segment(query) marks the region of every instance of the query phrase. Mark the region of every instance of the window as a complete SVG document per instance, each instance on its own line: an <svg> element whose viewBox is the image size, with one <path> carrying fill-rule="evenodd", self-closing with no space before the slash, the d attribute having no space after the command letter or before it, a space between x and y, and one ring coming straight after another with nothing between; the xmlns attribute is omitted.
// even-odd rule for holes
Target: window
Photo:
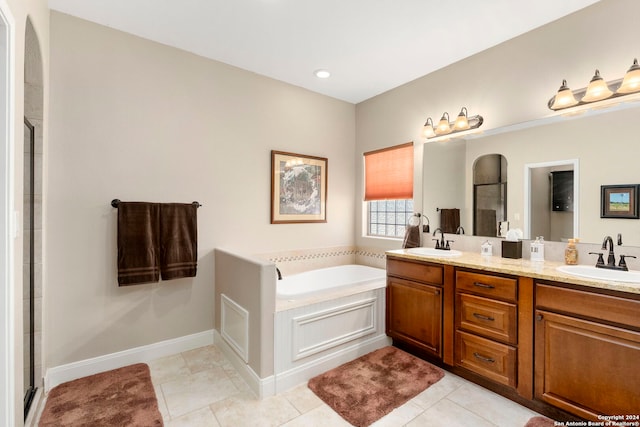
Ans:
<svg viewBox="0 0 640 427"><path fill-rule="evenodd" d="M365 200L367 204L367 235L393 237L402 237L405 232L407 221L413 213L413 142L401 145L364 153L365 169Z"/></svg>
<svg viewBox="0 0 640 427"><path fill-rule="evenodd" d="M367 223L368 225L367 234L374 236L399 237L404 237L407 222L413 214L413 199L403 199L401 200L389 200L371 201L367 202Z"/></svg>

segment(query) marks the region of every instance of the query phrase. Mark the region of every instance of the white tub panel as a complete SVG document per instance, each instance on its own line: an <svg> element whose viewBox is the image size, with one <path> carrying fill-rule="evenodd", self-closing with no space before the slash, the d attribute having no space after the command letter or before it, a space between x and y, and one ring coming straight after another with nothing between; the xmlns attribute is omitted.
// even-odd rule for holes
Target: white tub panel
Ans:
<svg viewBox="0 0 640 427"><path fill-rule="evenodd" d="M221 294L221 334L223 338L236 353L247 363L249 359L249 312L224 294Z"/></svg>
<svg viewBox="0 0 640 427"><path fill-rule="evenodd" d="M295 372L297 378L303 381L308 379L312 373L316 372L316 365L328 369L344 362L334 356L358 350L359 346L371 342L381 343L386 342L384 323L385 297L385 288L379 288L305 306L277 312L275 320L275 362L276 382L278 376ZM332 360L339 363L334 366Z"/></svg>
<svg viewBox="0 0 640 427"><path fill-rule="evenodd" d="M292 360L295 361L321 352L344 343L375 333L376 329L376 298L368 298L348 304L338 304L333 308L321 310L308 314L295 317L291 320L292 348Z"/></svg>

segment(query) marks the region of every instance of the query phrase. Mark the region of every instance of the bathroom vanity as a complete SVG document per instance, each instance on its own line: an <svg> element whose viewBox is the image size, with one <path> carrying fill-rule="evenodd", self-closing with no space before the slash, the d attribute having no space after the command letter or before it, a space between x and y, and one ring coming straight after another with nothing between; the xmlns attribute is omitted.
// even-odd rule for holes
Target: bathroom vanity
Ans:
<svg viewBox="0 0 640 427"><path fill-rule="evenodd" d="M387 251L387 298L386 329L394 344L533 409L559 419L564 415L597 421L599 416L622 415L629 421L640 421L632 418L640 413L640 285L580 278L558 271L560 263L486 257L473 253L464 253L458 257L438 257L417 255L404 250Z"/></svg>

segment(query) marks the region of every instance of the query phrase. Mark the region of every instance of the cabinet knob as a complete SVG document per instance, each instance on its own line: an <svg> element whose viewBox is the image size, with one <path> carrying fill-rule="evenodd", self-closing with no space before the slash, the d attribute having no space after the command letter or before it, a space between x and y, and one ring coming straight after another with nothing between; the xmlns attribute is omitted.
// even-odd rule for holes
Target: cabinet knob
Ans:
<svg viewBox="0 0 640 427"><path fill-rule="evenodd" d="M536 320L539 321L543 320L543 315L541 314L537 314L536 316Z"/></svg>

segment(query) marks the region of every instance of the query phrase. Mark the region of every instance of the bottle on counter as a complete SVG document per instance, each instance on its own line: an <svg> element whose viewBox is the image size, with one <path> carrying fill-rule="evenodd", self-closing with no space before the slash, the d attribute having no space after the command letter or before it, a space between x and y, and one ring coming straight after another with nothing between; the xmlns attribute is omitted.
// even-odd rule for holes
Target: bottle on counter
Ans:
<svg viewBox="0 0 640 427"><path fill-rule="evenodd" d="M568 244L565 250L565 263L568 265L574 265L578 264L578 252L576 247L575 244L578 240L579 239L569 239Z"/></svg>
<svg viewBox="0 0 640 427"><path fill-rule="evenodd" d="M533 261L544 261L544 236L539 236L541 237L536 237L535 241L531 243L530 248L531 253L530 258Z"/></svg>
<svg viewBox="0 0 640 427"><path fill-rule="evenodd" d="M487 239L481 246L481 255L486 256L492 256L492 252L493 252L492 248L492 244Z"/></svg>

